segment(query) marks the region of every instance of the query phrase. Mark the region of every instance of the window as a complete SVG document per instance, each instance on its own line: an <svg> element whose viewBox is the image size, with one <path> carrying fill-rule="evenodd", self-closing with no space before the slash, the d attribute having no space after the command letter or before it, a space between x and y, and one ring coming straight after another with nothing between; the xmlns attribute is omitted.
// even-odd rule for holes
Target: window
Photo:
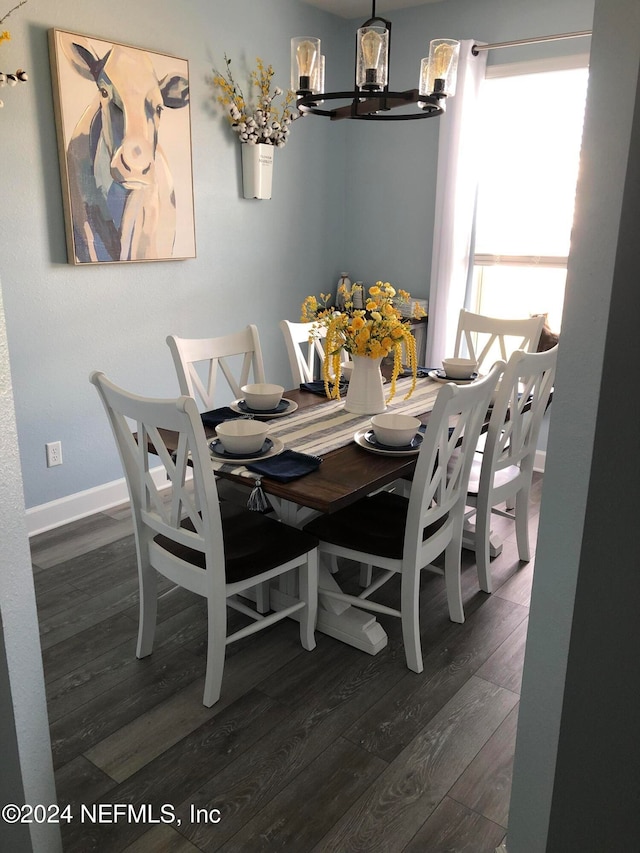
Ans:
<svg viewBox="0 0 640 853"><path fill-rule="evenodd" d="M581 140L588 71L586 67L494 77L485 80L482 96L486 124L482 143L476 221L474 265L470 306L472 310L493 316L515 317L547 312L549 324L554 331L560 330Z"/></svg>

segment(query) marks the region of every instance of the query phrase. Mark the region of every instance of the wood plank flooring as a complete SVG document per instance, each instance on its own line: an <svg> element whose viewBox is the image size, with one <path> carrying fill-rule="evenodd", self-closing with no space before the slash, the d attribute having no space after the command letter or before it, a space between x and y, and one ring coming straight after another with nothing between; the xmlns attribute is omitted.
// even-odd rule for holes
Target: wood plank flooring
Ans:
<svg viewBox="0 0 640 853"><path fill-rule="evenodd" d="M146 660L136 660L137 584L134 540L127 506L36 536L31 544L39 613L53 753L59 804L70 804L74 820L62 824L64 853L168 853L289 851L293 853L493 853L506 834L519 695L533 566L518 561L514 531L507 521L504 552L492 562L495 592L490 596L479 591L473 555L463 551L463 588L467 621L461 626L448 620L443 578L425 572L420 599L424 670L419 676L406 669L398 620L381 617L390 644L374 658L319 633L313 653L300 648L296 624L288 621L228 648L222 698L212 710L201 705L206 644L206 616L202 601L181 589L160 598L155 652ZM530 534L535 542L542 479L535 477ZM380 601L398 607L399 586L393 580L379 594ZM358 572L343 567L340 582L354 587ZM114 819L115 804L132 804L132 812ZM92 817L98 803L102 809L102 822Z"/></svg>

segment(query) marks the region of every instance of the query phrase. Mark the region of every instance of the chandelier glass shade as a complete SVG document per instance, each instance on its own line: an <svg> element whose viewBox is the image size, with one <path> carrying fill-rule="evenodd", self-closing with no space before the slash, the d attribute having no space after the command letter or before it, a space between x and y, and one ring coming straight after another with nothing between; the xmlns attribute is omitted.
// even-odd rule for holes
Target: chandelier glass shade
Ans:
<svg viewBox="0 0 640 853"><path fill-rule="evenodd" d="M444 113L446 98L454 95L460 42L450 39L431 40L428 57L421 59L418 88L404 91L391 91L389 87L389 61L391 42L391 22L375 15L375 0L372 1L372 16L357 31L355 64L354 89L346 91L324 92L324 57L321 52L321 40L314 37L296 37L291 39L291 87L297 94L296 104L300 112L328 117L333 120L346 119L375 120L408 120L439 115ZM393 112L395 109L416 105L412 111Z"/></svg>

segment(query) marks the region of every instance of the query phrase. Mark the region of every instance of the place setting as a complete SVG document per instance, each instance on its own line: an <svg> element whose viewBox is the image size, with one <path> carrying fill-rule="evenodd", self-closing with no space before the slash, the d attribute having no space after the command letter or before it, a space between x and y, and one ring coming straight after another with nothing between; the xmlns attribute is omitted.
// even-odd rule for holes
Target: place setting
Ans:
<svg viewBox="0 0 640 853"><path fill-rule="evenodd" d="M285 482L301 477L316 470L322 462L321 457L285 448L283 441L277 437L268 435L269 424L256 419L239 418L221 423L216 427L216 438L208 443L211 458L217 462L238 465L245 465L250 472Z"/></svg>
<svg viewBox="0 0 640 853"><path fill-rule="evenodd" d="M427 374L430 379L440 383L447 383L452 382L459 385L469 384L479 377L477 370L477 361L473 359L463 358L445 358L442 362L443 367L429 370Z"/></svg>
<svg viewBox="0 0 640 853"><path fill-rule="evenodd" d="M216 426L216 438L208 442L211 457L217 461L238 464L242 464L265 459L275 456L283 452L284 444L279 438L268 436L268 424L254 419L238 418L222 422Z"/></svg>
<svg viewBox="0 0 640 853"><path fill-rule="evenodd" d="M229 407L232 411L242 415L250 415L254 418L267 419L280 418L292 413L298 409L298 403L283 397L284 387L270 383L254 383L241 387L243 397L231 402Z"/></svg>
<svg viewBox="0 0 640 853"><path fill-rule="evenodd" d="M364 449L377 454L389 456L409 456L418 454L423 440L425 427L418 418L409 415L389 413L382 413L371 417L371 426L358 430L354 436L354 442Z"/></svg>

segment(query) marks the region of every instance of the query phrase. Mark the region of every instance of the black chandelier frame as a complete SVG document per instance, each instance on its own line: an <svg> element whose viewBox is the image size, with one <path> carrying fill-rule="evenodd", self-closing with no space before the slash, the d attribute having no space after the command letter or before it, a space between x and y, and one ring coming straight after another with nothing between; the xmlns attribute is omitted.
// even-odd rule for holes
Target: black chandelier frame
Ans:
<svg viewBox="0 0 640 853"><path fill-rule="evenodd" d="M332 120L350 119L376 121L401 121L421 119L440 115L445 112L446 92L437 90L443 85L443 81L435 79L436 91L428 95L420 93L418 89L411 89L403 91L390 91L388 83L379 91L371 89L363 90L358 89L354 80L354 89L349 91L314 93L308 89L297 89L296 107L303 114L310 114L328 117ZM375 14L375 0L372 1L372 17L363 23L360 29L371 26L378 22L384 25L388 32L387 79L390 79L391 39L392 22ZM390 114L393 109L416 104L418 108L418 112ZM348 104L333 108L320 107L321 102L351 100ZM356 45L355 67L357 67L357 43Z"/></svg>

